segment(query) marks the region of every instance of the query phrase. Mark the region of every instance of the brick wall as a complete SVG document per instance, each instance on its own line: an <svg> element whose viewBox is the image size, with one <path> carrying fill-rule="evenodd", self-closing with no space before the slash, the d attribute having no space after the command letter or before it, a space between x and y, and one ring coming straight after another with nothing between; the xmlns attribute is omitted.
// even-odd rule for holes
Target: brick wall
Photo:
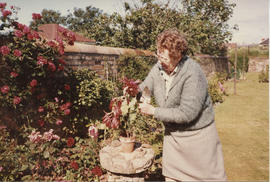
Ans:
<svg viewBox="0 0 270 182"><path fill-rule="evenodd" d="M79 44L78 43L73 46L67 47L65 51L65 59L68 66L74 69L90 68L91 70L95 71L103 78L109 78L113 80L117 80L117 60L120 55L132 55L151 56L155 55L152 52L146 51L118 48L104 47L91 45ZM207 77L216 72L228 72L228 61L227 57L216 57L208 55L204 55L196 55L193 57L201 66L203 70Z"/></svg>

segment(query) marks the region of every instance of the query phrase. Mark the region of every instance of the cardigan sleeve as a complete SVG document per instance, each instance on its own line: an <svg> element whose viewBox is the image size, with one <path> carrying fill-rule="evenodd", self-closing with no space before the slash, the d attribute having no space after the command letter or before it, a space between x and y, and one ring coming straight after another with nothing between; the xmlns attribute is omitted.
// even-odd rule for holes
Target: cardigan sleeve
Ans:
<svg viewBox="0 0 270 182"><path fill-rule="evenodd" d="M172 108L157 107L155 110L154 117L164 122L173 122L181 124L182 123L188 123L196 119L200 113L203 109L204 103L208 93L208 88L207 81L204 74L198 66L196 66L189 71L189 75L187 75L185 80L183 84L183 88L180 99L180 104L178 107Z"/></svg>

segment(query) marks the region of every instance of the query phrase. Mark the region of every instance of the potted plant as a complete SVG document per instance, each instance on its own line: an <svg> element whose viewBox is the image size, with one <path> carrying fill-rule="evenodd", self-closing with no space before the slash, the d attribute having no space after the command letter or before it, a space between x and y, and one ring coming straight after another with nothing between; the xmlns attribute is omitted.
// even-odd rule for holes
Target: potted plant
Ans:
<svg viewBox="0 0 270 182"><path fill-rule="evenodd" d="M134 132L136 128L134 128L139 113L138 109L138 105L137 94L139 93L139 89L138 85L140 81L131 79L124 78L122 81L123 85L123 95L116 97L113 98L110 103L110 112L105 112L105 114L103 118L103 123L105 123L107 127L114 129L118 129L122 132L119 139L121 143L122 148L122 152L131 152L134 150L135 138L135 134Z"/></svg>

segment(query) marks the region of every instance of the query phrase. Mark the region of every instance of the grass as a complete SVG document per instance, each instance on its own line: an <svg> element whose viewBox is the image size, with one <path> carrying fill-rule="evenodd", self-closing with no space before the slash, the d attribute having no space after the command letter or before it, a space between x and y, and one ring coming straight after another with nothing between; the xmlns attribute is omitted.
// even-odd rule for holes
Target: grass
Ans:
<svg viewBox="0 0 270 182"><path fill-rule="evenodd" d="M269 181L269 83L258 83L258 73L249 73L245 76L248 79L237 82L236 89L236 95L233 94L233 82L226 82L225 86L229 95L225 98L225 102L215 107L216 117L216 121L220 139L223 147L223 151L226 171L227 175L229 181Z"/></svg>

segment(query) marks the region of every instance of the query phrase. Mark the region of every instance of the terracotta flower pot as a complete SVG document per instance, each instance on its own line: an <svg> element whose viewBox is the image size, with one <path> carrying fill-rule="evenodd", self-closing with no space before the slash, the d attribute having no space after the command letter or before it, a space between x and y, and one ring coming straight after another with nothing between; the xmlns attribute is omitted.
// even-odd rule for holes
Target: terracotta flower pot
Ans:
<svg viewBox="0 0 270 182"><path fill-rule="evenodd" d="M119 139L121 143L121 152L128 153L130 153L134 151L135 139L135 137L122 137L122 135Z"/></svg>

